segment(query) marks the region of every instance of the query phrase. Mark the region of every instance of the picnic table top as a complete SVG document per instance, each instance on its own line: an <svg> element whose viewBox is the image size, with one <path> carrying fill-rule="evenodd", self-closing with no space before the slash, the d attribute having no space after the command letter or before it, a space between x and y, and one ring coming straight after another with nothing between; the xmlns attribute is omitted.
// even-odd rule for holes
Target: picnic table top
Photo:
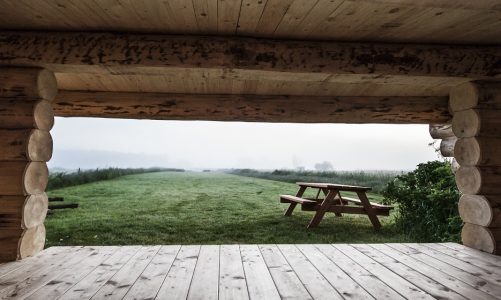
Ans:
<svg viewBox="0 0 501 300"><path fill-rule="evenodd" d="M350 185L335 184L329 183L321 183L301 182L297 182L296 184L300 186L308 187L317 188L333 189L343 191L368 191L372 189L371 187L356 186Z"/></svg>

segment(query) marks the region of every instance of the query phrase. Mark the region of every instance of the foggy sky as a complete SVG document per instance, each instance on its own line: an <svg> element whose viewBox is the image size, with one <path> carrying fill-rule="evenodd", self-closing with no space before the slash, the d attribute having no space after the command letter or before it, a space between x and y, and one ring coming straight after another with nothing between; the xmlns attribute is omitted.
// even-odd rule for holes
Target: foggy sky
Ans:
<svg viewBox="0 0 501 300"><path fill-rule="evenodd" d="M144 167L157 166L193 169L216 168L247 168L268 169L304 167L312 170L315 163L330 161L336 170L411 170L419 163L437 159L437 154L428 144L433 141L429 135L427 125L390 125L306 124L284 124L256 123L130 120L88 118L56 118L56 123L51 133L54 140L54 155L48 167L77 168L116 167Z"/></svg>

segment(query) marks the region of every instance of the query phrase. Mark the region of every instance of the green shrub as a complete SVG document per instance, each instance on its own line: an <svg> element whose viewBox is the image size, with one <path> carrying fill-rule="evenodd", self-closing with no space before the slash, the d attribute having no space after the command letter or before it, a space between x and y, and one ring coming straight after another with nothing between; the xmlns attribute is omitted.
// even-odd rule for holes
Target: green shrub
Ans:
<svg viewBox="0 0 501 300"><path fill-rule="evenodd" d="M418 165L417 169L412 172L396 177L395 180L389 183L382 193L385 198L391 202L398 203L398 207L399 213L396 218L396 224L401 230L420 242L428 242L459 241L462 223L458 211L459 192L456 186L454 175L451 170L450 163L438 161L434 161Z"/></svg>

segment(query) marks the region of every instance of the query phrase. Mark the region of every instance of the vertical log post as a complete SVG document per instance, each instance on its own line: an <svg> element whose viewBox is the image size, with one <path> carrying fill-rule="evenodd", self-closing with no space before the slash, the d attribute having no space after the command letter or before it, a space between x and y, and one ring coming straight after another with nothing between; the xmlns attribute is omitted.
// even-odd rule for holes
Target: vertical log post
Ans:
<svg viewBox="0 0 501 300"><path fill-rule="evenodd" d="M464 245L494 254L501 254L501 82L485 81L477 81L463 84L452 89L450 95L450 108L453 114L452 127L453 132L458 138L454 148L454 157L460 166L456 174L456 182L462 194L459 203L460 216L465 223L461 234Z"/></svg>
<svg viewBox="0 0 501 300"><path fill-rule="evenodd" d="M48 201L45 191L48 179L48 171L46 163L52 157L52 139L49 131L54 123L54 117L51 105L57 94L57 84L53 73L39 68L25 68L5 67L0 69L0 262L10 261L24 258L35 254L43 249L45 241L45 232L44 221L47 213Z"/></svg>

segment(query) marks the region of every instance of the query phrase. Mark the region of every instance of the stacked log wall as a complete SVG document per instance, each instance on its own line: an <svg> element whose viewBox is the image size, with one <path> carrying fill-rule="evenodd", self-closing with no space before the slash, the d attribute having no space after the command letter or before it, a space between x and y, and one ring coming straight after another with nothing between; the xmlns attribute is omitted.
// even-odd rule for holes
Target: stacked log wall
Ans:
<svg viewBox="0 0 501 300"><path fill-rule="evenodd" d="M453 89L450 95L450 108L453 115L452 128L454 135L458 137L454 151L454 157L460 166L456 174L456 183L462 194L459 203L459 212L464 224L461 235L463 244L490 253L501 254L501 81L476 81L463 84Z"/></svg>
<svg viewBox="0 0 501 300"><path fill-rule="evenodd" d="M0 71L0 262L22 259L35 254L43 249L45 242L45 232L44 221L47 213L48 201L45 191L48 180L48 171L46 163L52 157L52 138L49 132L55 122L51 104L57 94L57 84L53 73L39 68L2 67Z"/></svg>

